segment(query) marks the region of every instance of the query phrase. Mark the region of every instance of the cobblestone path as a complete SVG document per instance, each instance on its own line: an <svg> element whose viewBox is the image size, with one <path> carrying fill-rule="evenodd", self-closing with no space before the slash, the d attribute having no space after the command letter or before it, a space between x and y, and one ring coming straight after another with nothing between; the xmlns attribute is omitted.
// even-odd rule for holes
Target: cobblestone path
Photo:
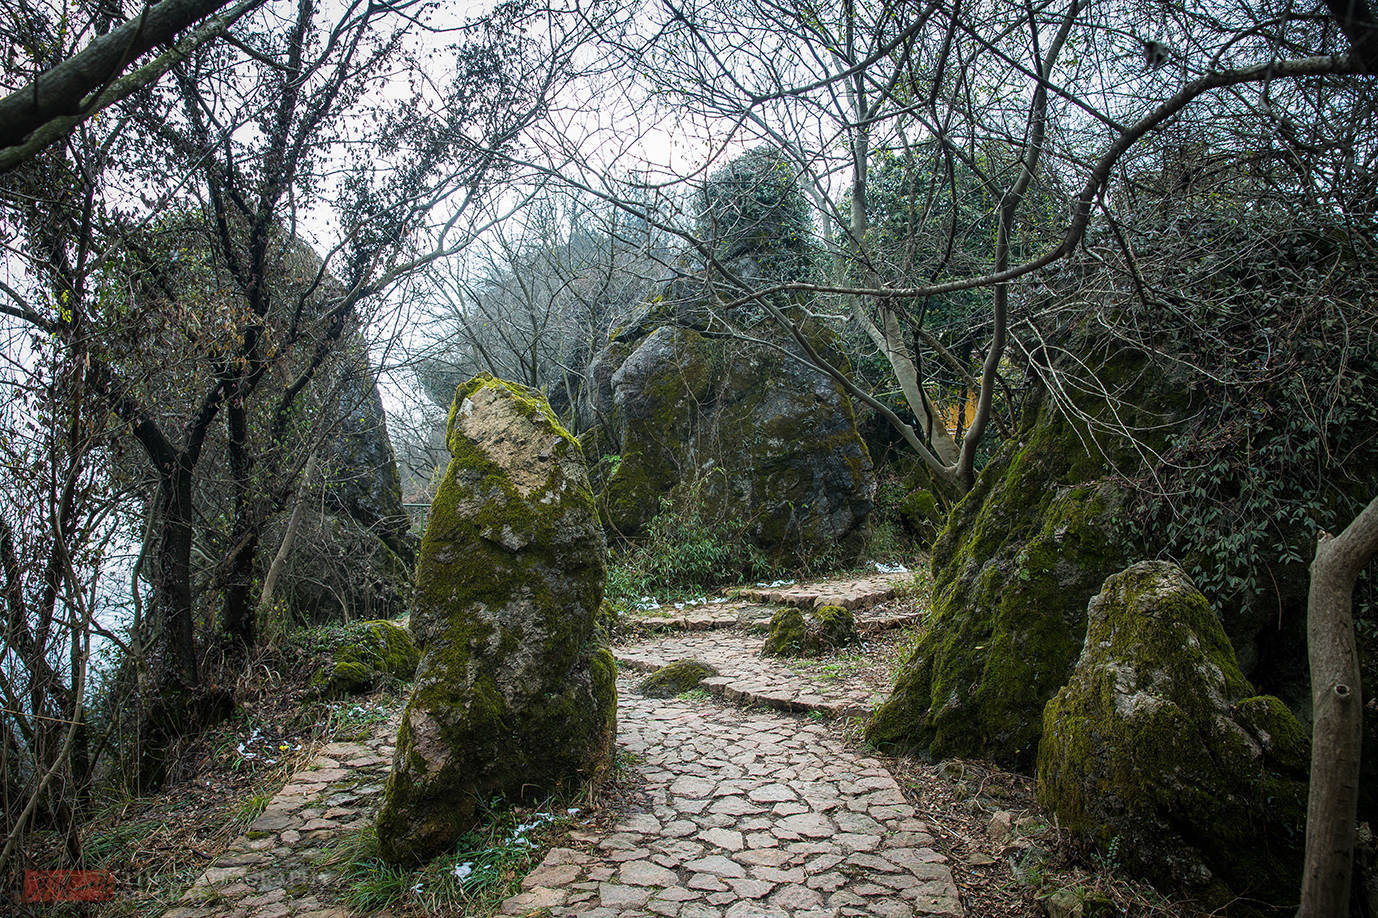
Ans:
<svg viewBox="0 0 1378 918"><path fill-rule="evenodd" d="M588 849L554 848L524 883L524 892L503 903L502 914L612 918L653 915L671 918L837 918L843 916L961 915L961 909L951 872L932 846L933 839L881 762L852 752L824 726L767 712L741 711L710 702L646 699L625 679L620 686L620 744L640 762L652 809L625 817L607 836L575 836Z"/></svg>
<svg viewBox="0 0 1378 918"><path fill-rule="evenodd" d="M720 675L706 678L701 687L729 702L762 705L784 711L818 711L829 716L866 715L876 706L876 688L845 679L827 678L822 673L809 673L782 661L758 656L764 639L761 635L737 630L694 632L634 642L614 649L619 664L625 669L648 672L677 661L692 658L713 665Z"/></svg>
<svg viewBox="0 0 1378 918"><path fill-rule="evenodd" d="M783 604L812 609L823 605L842 605L855 613L858 628L863 631L894 627L920 617L913 614L902 614L889 610L872 610L874 606L894 597L899 587L913 579L913 573L875 574L861 578L772 587L754 587L737 591L735 599L719 598L685 602L670 602L649 606L629 615L626 620L634 627L651 630L668 629L694 631L744 626L765 628L774 609Z"/></svg>
<svg viewBox="0 0 1378 918"><path fill-rule="evenodd" d="M370 740L359 742L336 742L326 745L309 765L299 770L239 838L202 875L163 918L283 918L344 918L346 911L329 906L337 882L326 866L323 846L347 832L360 830L372 820L390 768L398 723L395 719L377 727Z"/></svg>
<svg viewBox="0 0 1378 918"><path fill-rule="evenodd" d="M619 744L646 781L647 809L625 816L608 832L574 831L565 847L553 849L501 910L504 915L597 918L841 918L845 916L958 916L963 913L951 873L927 829L881 762L851 749L830 726L789 712L812 711L843 715L869 710L876 687L757 656L763 640L757 608L738 603L696 612L724 620L636 641L616 650L624 671L649 669L690 656L716 665L722 674L703 683L718 699L649 699L639 694L628 676L619 680ZM348 912L334 905L339 883L326 864L324 846L374 819L390 763L397 725L395 717L366 741L332 743L308 766L299 770L248 829L193 885L165 918L281 918L287 916L346 918ZM808 586L788 599L810 606L821 597L849 597L863 606L894 586L867 580ZM879 609L868 616L878 628L905 618Z"/></svg>

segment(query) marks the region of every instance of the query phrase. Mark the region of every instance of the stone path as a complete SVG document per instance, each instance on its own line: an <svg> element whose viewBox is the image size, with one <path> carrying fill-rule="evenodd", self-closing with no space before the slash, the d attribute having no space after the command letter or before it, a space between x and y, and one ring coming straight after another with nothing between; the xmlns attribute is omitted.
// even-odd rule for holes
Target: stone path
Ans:
<svg viewBox="0 0 1378 918"><path fill-rule="evenodd" d="M767 588L752 588L739 591L737 598L667 603L628 614L625 618L630 626L643 630L670 630L695 631L744 627L764 630L776 608L783 605L811 608L827 605L841 605L853 611L859 630L865 632L897 627L919 619L921 614L875 606L895 597L898 587L913 580L913 573L879 574L866 578Z"/></svg>
<svg viewBox="0 0 1378 918"><path fill-rule="evenodd" d="M852 752L823 726L767 713L741 712L706 701L645 699L622 680L619 735L622 747L639 758L651 803L649 810L624 817L610 834L574 836L585 848L554 848L524 883L524 891L503 904L502 914L628 918L653 914L673 918L836 918L842 916L960 915L962 911L950 870L932 846L934 840L881 762Z"/></svg>
<svg viewBox="0 0 1378 918"><path fill-rule="evenodd" d="M622 818L610 832L575 831L565 847L554 849L501 909L504 915L699 918L840 918L844 916L961 916L962 910L951 872L893 778L879 761L851 749L828 725L784 713L724 705L715 700L644 698L626 675L619 680L619 743L646 780L646 808ZM374 818L391 760L397 722L395 717L366 741L332 743L295 775L242 836L198 879L165 918L282 918L346 918L348 912L334 905L339 880L327 865L326 844L363 828ZM616 649L624 670L650 669L690 656L715 664L722 675L705 681L705 688L727 702L755 702L785 711L818 711L835 715L865 713L874 701L875 687L848 676L842 660L816 668L757 657L763 638L751 628L770 608L735 603L727 630L698 630L644 639ZM845 595L856 601L894 589L870 580L820 586L768 601L816 604ZM873 626L899 614L889 609L869 616Z"/></svg>
<svg viewBox="0 0 1378 918"><path fill-rule="evenodd" d="M913 580L914 573L906 572L879 573L860 578L801 584L782 587L751 588L741 591L741 597L755 602L780 604L811 608L827 605L839 605L852 610L863 608L894 597L899 586Z"/></svg>
<svg viewBox="0 0 1378 918"><path fill-rule="evenodd" d="M763 641L759 634L734 630L669 636L639 641L613 648L618 661L624 669L651 672L668 664L689 658L698 659L715 667L720 674L703 680L703 688L727 701L745 704L755 703L786 711L818 711L829 716L867 715L876 705L876 688L843 678L828 678L827 671L804 669L776 659L759 657Z"/></svg>
<svg viewBox="0 0 1378 918"><path fill-rule="evenodd" d="M194 883L164 918L280 918L288 915L303 918L345 918L347 911L329 906L336 883L333 874L325 866L324 844L365 827L373 818L390 768L398 723L395 717L364 742L337 742L326 745L309 765L299 770L239 838Z"/></svg>

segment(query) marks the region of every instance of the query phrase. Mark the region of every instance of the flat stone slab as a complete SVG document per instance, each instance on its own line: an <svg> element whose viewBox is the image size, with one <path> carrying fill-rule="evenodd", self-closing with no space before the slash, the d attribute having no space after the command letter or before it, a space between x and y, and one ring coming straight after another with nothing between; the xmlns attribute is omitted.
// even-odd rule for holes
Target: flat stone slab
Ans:
<svg viewBox="0 0 1378 918"><path fill-rule="evenodd" d="M377 726L371 739L359 742L333 742L324 746L310 763L300 768L249 827L195 882L163 918L208 918L222 915L237 918L281 918L288 915L315 918L346 918L348 911L333 905L333 893L338 884L331 870L323 864L323 849L330 841L365 828L375 815L391 765L398 722L396 715L385 724Z"/></svg>
<svg viewBox="0 0 1378 918"><path fill-rule="evenodd" d="M756 602L814 608L826 605L837 605L854 611L865 608L895 597L898 586L913 581L913 572L906 572L880 573L856 579L836 580L776 587L756 587L740 591L741 598Z"/></svg>
<svg viewBox="0 0 1378 918"><path fill-rule="evenodd" d="M925 613L877 605L895 597L896 587L912 578L913 574L892 574L856 581L840 581L776 589L753 588L742 592L739 598L728 600L703 598L682 602L668 602L658 606L630 611L624 617L624 621L634 628L649 630L701 631L742 627L762 631L767 628L771 615L781 606L815 608L824 605L841 605L853 611L857 627L862 633L881 631L919 621Z"/></svg>
<svg viewBox="0 0 1378 918"><path fill-rule="evenodd" d="M876 692L883 693L889 686L868 686L853 680L829 677L827 669L758 656L764 640L760 635L736 630L665 636L614 647L614 653L621 667L642 672L652 672L667 664L692 657L715 667L720 675L707 677L701 684L703 689L728 701L743 704L759 704L785 711L817 711L828 716L867 716L882 699Z"/></svg>
<svg viewBox="0 0 1378 918"><path fill-rule="evenodd" d="M622 680L619 743L639 761L651 810L626 816L605 833L574 833L571 847L555 848L525 881L522 892L503 903L500 914L518 916L543 908L551 915L602 918L659 915L668 918L835 918L842 916L961 916L962 911L953 877L930 832L880 761L854 753L822 726L766 712L744 712L701 701L645 699Z"/></svg>

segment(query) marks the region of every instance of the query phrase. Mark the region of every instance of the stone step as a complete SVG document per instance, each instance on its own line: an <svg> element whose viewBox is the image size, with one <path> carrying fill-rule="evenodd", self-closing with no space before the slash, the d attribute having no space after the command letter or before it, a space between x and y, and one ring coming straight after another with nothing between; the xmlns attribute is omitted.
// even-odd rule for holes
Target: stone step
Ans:
<svg viewBox="0 0 1378 918"><path fill-rule="evenodd" d="M747 705L756 704L787 712L817 712L828 717L868 716L878 701L872 689L843 680L818 677L791 667L786 661L758 656L762 640L757 636L736 630L682 635L615 647L614 654L620 666L625 669L648 673L682 659L697 659L714 667L720 674L703 680L702 687L708 692L734 704Z"/></svg>
<svg viewBox="0 0 1378 918"><path fill-rule="evenodd" d="M740 597L753 602L795 606L802 608L815 608L827 605L837 605L855 611L894 598L900 586L913 580L912 572L880 573L862 578L776 587L751 587L740 592Z"/></svg>

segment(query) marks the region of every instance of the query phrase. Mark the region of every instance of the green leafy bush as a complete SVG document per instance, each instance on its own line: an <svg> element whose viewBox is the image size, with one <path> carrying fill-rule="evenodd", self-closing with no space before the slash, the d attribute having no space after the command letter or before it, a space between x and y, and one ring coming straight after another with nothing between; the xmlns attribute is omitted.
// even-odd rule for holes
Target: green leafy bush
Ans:
<svg viewBox="0 0 1378 918"><path fill-rule="evenodd" d="M742 536L743 525L738 521L713 523L706 519L693 493L675 503L662 498L661 510L647 525L643 539L614 550L609 565L607 596L615 605L625 606L643 596L702 591L715 586L763 577L772 572L771 566L759 548L748 543Z"/></svg>

